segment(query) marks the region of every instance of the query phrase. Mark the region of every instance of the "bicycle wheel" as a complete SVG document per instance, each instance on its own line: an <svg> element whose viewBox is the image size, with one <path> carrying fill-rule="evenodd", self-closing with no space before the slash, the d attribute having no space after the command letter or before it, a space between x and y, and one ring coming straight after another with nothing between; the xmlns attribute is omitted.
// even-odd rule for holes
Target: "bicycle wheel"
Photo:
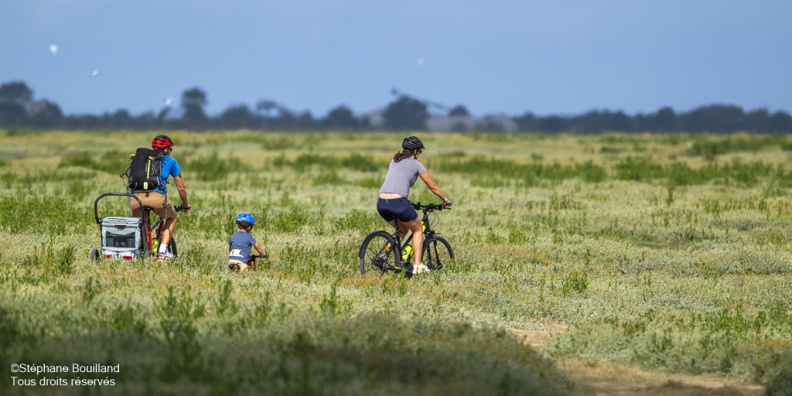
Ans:
<svg viewBox="0 0 792 396"><path fill-rule="evenodd" d="M431 270L439 270L446 264L450 262L454 259L454 254L449 242L442 237L434 235L429 237L424 241L423 248L423 255L422 262Z"/></svg>
<svg viewBox="0 0 792 396"><path fill-rule="evenodd" d="M174 238L172 236L168 245L168 252L172 254L172 258L176 258L178 255L177 250L177 246Z"/></svg>
<svg viewBox="0 0 792 396"><path fill-rule="evenodd" d="M369 234L364 240L361 246L359 254L360 263L359 264L359 269L362 276L368 271L381 274L390 269L396 268L398 263L397 258L400 253L393 237L388 233L384 231L376 231Z"/></svg>

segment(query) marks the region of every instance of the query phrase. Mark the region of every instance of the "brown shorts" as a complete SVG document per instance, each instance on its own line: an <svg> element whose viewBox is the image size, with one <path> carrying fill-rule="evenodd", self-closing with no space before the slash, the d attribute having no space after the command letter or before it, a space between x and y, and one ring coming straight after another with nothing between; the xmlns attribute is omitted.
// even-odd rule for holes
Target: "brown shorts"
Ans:
<svg viewBox="0 0 792 396"><path fill-rule="evenodd" d="M238 260L229 259L228 261L228 265L231 266L231 265L235 265L239 267L240 272L245 272L248 268L248 264Z"/></svg>
<svg viewBox="0 0 792 396"><path fill-rule="evenodd" d="M163 219L168 218L176 218L176 211L169 199L163 194L153 191L135 191L134 195L138 197L144 206L150 206L158 216ZM133 198L130 198L130 208L131 206L133 216L139 217L141 214L138 201Z"/></svg>

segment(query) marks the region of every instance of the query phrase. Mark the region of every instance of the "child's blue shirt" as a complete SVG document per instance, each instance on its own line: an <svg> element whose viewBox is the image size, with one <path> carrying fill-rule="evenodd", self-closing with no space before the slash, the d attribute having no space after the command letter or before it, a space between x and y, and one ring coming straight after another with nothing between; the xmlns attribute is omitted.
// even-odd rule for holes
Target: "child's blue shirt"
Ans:
<svg viewBox="0 0 792 396"><path fill-rule="evenodd" d="M255 238L249 233L242 231L238 231L232 235L229 241L230 250L229 255L229 260L237 260L246 263L250 256L251 251L256 242Z"/></svg>

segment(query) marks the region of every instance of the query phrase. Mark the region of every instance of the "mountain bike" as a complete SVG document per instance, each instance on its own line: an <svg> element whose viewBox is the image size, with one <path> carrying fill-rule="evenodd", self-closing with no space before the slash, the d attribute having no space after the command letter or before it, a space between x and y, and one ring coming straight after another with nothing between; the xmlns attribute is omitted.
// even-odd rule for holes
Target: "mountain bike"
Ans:
<svg viewBox="0 0 792 396"><path fill-rule="evenodd" d="M368 271L383 274L387 272L404 273L407 278L412 276L412 258L413 252L411 232L402 241L398 231L398 219L396 230L393 234L383 230L373 231L364 239L359 252L359 273L364 274ZM454 254L450 243L431 227L436 224L439 217L437 212L443 210L442 205L434 204L423 205L419 203L411 203L414 208L422 212L422 227L425 237L422 248L423 256L423 263L432 271L441 269L447 264L454 260ZM434 224L430 221L429 214L434 214Z"/></svg>

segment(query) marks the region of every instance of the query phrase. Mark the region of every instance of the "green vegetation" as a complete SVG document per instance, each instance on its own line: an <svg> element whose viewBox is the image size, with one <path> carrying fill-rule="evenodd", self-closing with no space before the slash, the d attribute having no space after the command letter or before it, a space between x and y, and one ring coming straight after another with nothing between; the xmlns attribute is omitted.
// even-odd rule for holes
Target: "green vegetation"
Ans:
<svg viewBox="0 0 792 396"><path fill-rule="evenodd" d="M565 394L575 389L552 361L570 357L632 364L650 370L726 376L764 384L770 393L788 388L792 364L792 308L788 297L792 279L792 227L790 138L775 136L460 134L427 134L421 137L430 149L420 158L455 206L432 220L453 246L458 259L444 270L411 279L357 274L357 249L368 231L386 228L374 209L377 188L402 137L387 133L174 133L176 159L180 161L194 211L180 215L176 235L181 256L165 265L151 261L90 263L88 252L101 243L93 212L94 199L102 193L123 190L122 172L129 152L151 140L149 134L120 132L3 133L0 154L0 229L6 237L0 253L0 364L120 364L120 372L107 376L119 382L108 393L174 393L186 387L202 394L392 394L398 391L452 394ZM251 211L259 222L253 233L272 258L259 264L259 273L228 274L223 266L236 212ZM544 330L553 323L571 326L537 349L524 345L511 330ZM25 394L6 371L0 378L0 394ZM100 204L100 215L125 215L124 199ZM413 201L436 202L436 198L419 182L410 194ZM65 387L63 393L84 393L82 387ZM41 379L34 374L18 374L20 379Z"/></svg>

